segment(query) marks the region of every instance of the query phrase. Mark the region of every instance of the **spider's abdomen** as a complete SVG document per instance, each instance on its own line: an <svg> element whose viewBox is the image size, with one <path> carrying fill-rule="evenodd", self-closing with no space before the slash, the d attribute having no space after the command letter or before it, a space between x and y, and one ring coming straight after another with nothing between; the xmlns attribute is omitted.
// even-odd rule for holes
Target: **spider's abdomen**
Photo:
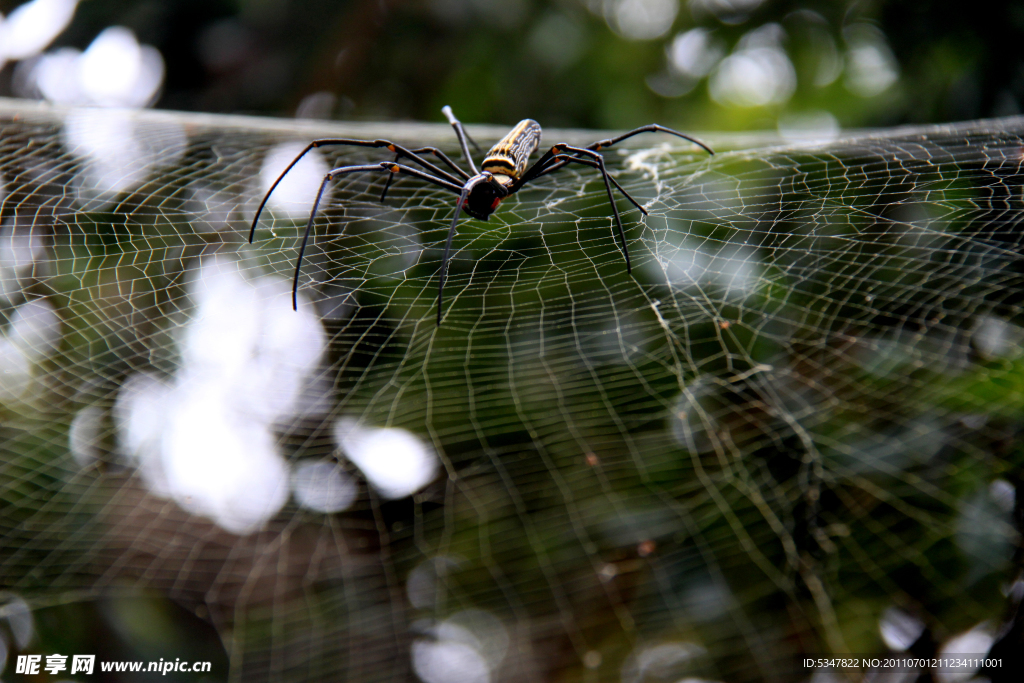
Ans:
<svg viewBox="0 0 1024 683"><path fill-rule="evenodd" d="M537 122L531 119L525 119L518 124L501 140L490 149L482 163L481 170L490 172L496 176L506 176L513 180L520 178L525 171L530 156L538 147L541 137L541 127Z"/></svg>

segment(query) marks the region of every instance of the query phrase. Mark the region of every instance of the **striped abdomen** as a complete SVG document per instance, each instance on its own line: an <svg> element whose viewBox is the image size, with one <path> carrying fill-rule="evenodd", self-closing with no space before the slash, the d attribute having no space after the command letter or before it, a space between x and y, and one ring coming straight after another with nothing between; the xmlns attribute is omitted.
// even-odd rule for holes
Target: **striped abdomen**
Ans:
<svg viewBox="0 0 1024 683"><path fill-rule="evenodd" d="M518 124L501 140L490 149L481 166L482 170L490 172L497 176L502 175L506 176L511 180L520 178L525 171L530 156L538 147L541 136L541 127L535 120L525 119Z"/></svg>

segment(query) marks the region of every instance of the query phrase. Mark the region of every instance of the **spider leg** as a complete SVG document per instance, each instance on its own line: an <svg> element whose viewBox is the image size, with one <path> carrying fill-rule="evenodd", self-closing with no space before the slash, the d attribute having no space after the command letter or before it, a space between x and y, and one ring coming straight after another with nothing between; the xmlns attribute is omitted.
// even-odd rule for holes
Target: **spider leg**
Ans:
<svg viewBox="0 0 1024 683"><path fill-rule="evenodd" d="M423 147L418 149L410 150L415 154L424 154L429 153L437 157L465 179L468 180L471 176L467 173L445 154L442 151L435 147Z"/></svg>
<svg viewBox="0 0 1024 683"><path fill-rule="evenodd" d="M515 179L509 188L510 194L514 193L520 188L540 175L544 172L550 172L565 165L570 162L566 161L555 162L554 158L558 153L555 146L547 151L528 169L517 179Z"/></svg>
<svg viewBox="0 0 1024 683"><path fill-rule="evenodd" d="M646 216L649 215L648 211L635 200L616 180L613 176L609 175L609 179L619 192L624 196L640 211ZM593 168L599 168L598 164L591 160L583 159L569 155L555 155L552 160L563 161L567 163L574 162L589 166ZM556 167L550 167L538 173L535 177L540 177L560 168L560 165Z"/></svg>
<svg viewBox="0 0 1024 683"><path fill-rule="evenodd" d="M560 143L555 145L549 150L515 183L509 189L511 193L516 191L526 183L539 176L557 169L569 163L578 163L598 169L601 173L612 210L616 227L620 238L623 253L627 268L627 273L631 273L631 264L628 252L628 248L621 219L612 192L612 185L614 181L609 175L605 167L603 156L594 150L571 146L565 143ZM565 152L582 155L591 158L587 159L565 154ZM634 204L638 205L620 186L619 188Z"/></svg>
<svg viewBox="0 0 1024 683"><path fill-rule="evenodd" d="M380 196L380 201L382 205L385 200L387 192L391 185L394 177L394 173L389 173L386 179L386 181ZM400 159L401 155L396 154L394 161L396 164Z"/></svg>
<svg viewBox="0 0 1024 683"><path fill-rule="evenodd" d="M464 129L463 125L454 115L450 107L446 105L442 109L442 113L444 114L455 131L457 137L464 157L474 176L479 173L469 152L467 142L469 138ZM479 149L475 142L472 144Z"/></svg>
<svg viewBox="0 0 1024 683"><path fill-rule="evenodd" d="M434 147L423 147L418 149L410 150L415 154L432 154L437 157L460 175L466 180L470 180L470 175L457 165L446 155L440 150ZM380 200L383 204L394 177L390 174L381 195ZM395 162L399 161L401 154L396 154Z"/></svg>
<svg viewBox="0 0 1024 683"><path fill-rule="evenodd" d="M636 135L647 132L660 132L670 134L694 143L706 151L710 154L714 154L713 150L705 144L698 140L692 137L679 132L657 124L650 124L638 128L613 138L602 140L589 145L587 149L595 151L611 146Z"/></svg>
<svg viewBox="0 0 1024 683"><path fill-rule="evenodd" d="M436 177L416 168L393 162L379 162L374 164L347 166L333 169L324 176L312 207L302 239L294 273L292 298L293 302L293 310L297 310L297 292L302 261L320 203L328 183L337 176L362 172L376 172L385 171L392 175L402 173L414 176L460 195L464 199L466 192L462 186L451 182L446 179Z"/></svg>
<svg viewBox="0 0 1024 683"><path fill-rule="evenodd" d="M436 147L422 147L412 151L414 155L433 155L449 166L453 170L467 180L469 180L469 174L464 171L450 158ZM381 194L381 205L384 201L387 196L387 191L391 186L391 180L394 176L389 175L387 181L384 185L384 190ZM394 160L398 161L401 155L395 155Z"/></svg>
<svg viewBox="0 0 1024 683"><path fill-rule="evenodd" d="M443 291L446 280L447 270L452 242L461 213L463 207L467 199L470 190L472 186L468 184L461 191L456 206L455 214L450 228L447 237L439 275L439 281L437 311L437 326L441 325L442 308L443 300Z"/></svg>
<svg viewBox="0 0 1024 683"><path fill-rule="evenodd" d="M461 185L461 180L455 176L426 160L418 156L413 151L387 140L327 139L319 139L311 142L292 160L276 179L262 199L258 207L252 223L248 242L252 243L259 219L271 195L283 179L306 154L314 148L332 146L350 146L374 148L386 148L396 153L396 158L405 157L413 161L438 177L457 185ZM465 172L455 167L463 177L469 178ZM454 167L453 163L448 158L447 163Z"/></svg>
<svg viewBox="0 0 1024 683"><path fill-rule="evenodd" d="M650 124L613 138L602 140L591 144L585 149L595 151L609 147L633 136L647 132L664 132L692 142L711 154L715 154L712 149L695 138L656 124ZM551 163L554 154L546 155L547 159L543 158L534 165L535 169L543 160L548 166L539 168L530 179L555 171L563 167L569 162L565 160Z"/></svg>

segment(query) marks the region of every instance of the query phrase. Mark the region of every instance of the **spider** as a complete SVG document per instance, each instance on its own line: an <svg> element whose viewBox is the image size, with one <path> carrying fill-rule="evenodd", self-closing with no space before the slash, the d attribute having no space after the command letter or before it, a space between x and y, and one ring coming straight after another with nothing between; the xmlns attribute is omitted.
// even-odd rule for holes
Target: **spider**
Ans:
<svg viewBox="0 0 1024 683"><path fill-rule="evenodd" d="M448 232L440 268L437 303L437 325L442 324L443 294L452 243L461 213L486 221L504 199L514 194L528 183L573 163L597 169L602 175L626 265L627 273L631 273L631 265L622 222L612 192L612 185L646 216L647 211L607 173L603 157L598 151L641 133L652 132L667 133L692 142L711 154L711 148L694 138L657 124L643 126L613 138L598 141L586 147L573 146L563 142L553 146L528 168L528 160L540 144L541 126L533 119L524 119L488 151L478 171L469 151L468 142L478 147L466 133L448 105L441 110L455 131L465 161L471 172L465 171L436 147L424 147L411 150L388 140L320 139L310 142L275 180L260 203L252 223L249 238L251 244L261 214L271 194L286 175L311 149L328 146L350 146L388 149L395 154L394 160L334 168L325 175L315 199L299 250L293 282L293 308L297 309L297 292L302 260L318 208L328 183L337 176L354 173L385 172L389 174L379 200L383 202L395 175L400 173L419 178L458 195L455 213ZM446 170L422 157L427 154L432 155L451 170ZM422 168L399 163L403 157Z"/></svg>

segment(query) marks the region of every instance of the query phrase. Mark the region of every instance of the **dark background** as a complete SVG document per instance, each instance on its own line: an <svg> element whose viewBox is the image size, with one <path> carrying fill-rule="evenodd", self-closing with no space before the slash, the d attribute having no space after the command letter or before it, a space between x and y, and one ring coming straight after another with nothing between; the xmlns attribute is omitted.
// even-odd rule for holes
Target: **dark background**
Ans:
<svg viewBox="0 0 1024 683"><path fill-rule="evenodd" d="M724 0L564 0L553 2L530 0L354 0L168 0L164 1L92 0L80 4L71 26L49 47L73 46L83 50L102 29L117 24L133 29L140 42L158 47L166 63L165 87L155 106L168 109L363 120L442 120L438 109L449 103L464 121L509 124L529 115L547 126L626 128L654 121L689 130L773 129L782 122L828 113L844 128L961 120L1016 114L1024 91L1020 45L1024 36L1024 8L1019 3L993 2L975 8L952 2L855 2ZM796 78L792 93L764 106L743 106L711 98L709 84L716 75L686 76L668 64L674 37L696 27L706 29L722 55L734 53L764 27L787 56ZM646 39L629 38L615 20L616 12L674 12L676 16ZM865 94L850 85L857 69L870 71L881 58L899 77L881 92ZM21 95L12 84L13 65L3 68L0 93ZM866 35L875 48L858 68L855 51ZM22 3L0 1L5 16Z"/></svg>

